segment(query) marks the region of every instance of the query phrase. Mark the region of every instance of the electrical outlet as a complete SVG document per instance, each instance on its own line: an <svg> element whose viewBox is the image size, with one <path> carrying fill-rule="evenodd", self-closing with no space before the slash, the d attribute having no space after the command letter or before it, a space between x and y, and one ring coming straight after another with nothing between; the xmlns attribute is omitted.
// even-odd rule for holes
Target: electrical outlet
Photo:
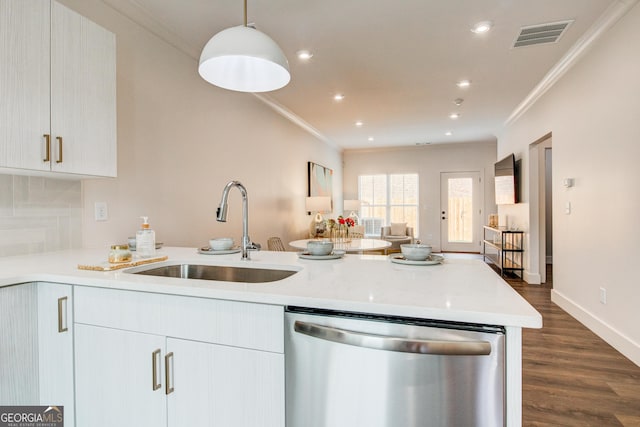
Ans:
<svg viewBox="0 0 640 427"><path fill-rule="evenodd" d="M600 287L600 303L602 304L606 304L606 289L602 287Z"/></svg>
<svg viewBox="0 0 640 427"><path fill-rule="evenodd" d="M94 213L95 221L107 221L108 219L108 212L107 203L105 202L95 202L94 209Z"/></svg>

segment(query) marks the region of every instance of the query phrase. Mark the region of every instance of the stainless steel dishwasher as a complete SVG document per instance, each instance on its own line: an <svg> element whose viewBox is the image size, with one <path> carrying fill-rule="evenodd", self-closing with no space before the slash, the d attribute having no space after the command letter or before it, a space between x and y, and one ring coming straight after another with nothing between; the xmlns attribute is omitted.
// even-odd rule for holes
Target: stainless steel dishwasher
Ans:
<svg viewBox="0 0 640 427"><path fill-rule="evenodd" d="M381 316L294 307L288 307L285 315L286 395L286 427L420 427L445 426L460 427L505 425L505 331L499 327L386 316Z"/></svg>

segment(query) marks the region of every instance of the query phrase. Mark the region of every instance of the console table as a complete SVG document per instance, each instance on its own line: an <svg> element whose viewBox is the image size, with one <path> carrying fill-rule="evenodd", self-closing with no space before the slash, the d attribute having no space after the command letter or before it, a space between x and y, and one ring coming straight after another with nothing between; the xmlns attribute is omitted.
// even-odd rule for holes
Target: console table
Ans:
<svg viewBox="0 0 640 427"><path fill-rule="evenodd" d="M513 273L522 279L524 270L523 265L523 241L524 231L510 230L504 227L498 227L484 226L483 233L483 253L484 259L496 265L500 270L503 277L508 273ZM488 253L487 248L494 249Z"/></svg>

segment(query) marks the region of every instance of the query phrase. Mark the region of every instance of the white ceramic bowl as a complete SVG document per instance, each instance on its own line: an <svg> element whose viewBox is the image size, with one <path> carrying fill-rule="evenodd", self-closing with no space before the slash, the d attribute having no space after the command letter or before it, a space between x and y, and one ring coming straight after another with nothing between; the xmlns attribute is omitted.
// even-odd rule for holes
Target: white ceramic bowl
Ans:
<svg viewBox="0 0 640 427"><path fill-rule="evenodd" d="M333 242L326 240L318 241L312 240L307 243L307 250L310 255L320 256L324 255L328 255L332 252L334 247Z"/></svg>
<svg viewBox="0 0 640 427"><path fill-rule="evenodd" d="M401 244L400 246L402 254L407 260L416 261L424 261L431 254L432 248L430 245L422 244Z"/></svg>
<svg viewBox="0 0 640 427"><path fill-rule="evenodd" d="M216 238L209 240L209 244L212 250L229 250L232 248L234 243L232 238L228 238L224 237L226 238Z"/></svg>

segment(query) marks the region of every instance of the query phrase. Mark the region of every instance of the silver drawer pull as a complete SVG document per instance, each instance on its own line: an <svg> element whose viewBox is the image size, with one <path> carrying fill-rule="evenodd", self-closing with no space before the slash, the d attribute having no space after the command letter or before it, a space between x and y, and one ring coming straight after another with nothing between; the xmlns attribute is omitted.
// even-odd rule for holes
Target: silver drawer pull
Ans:
<svg viewBox="0 0 640 427"><path fill-rule="evenodd" d="M161 353L161 349L157 349L152 352L152 390L155 391L161 388L162 385L160 381L158 381L159 369Z"/></svg>
<svg viewBox="0 0 640 427"><path fill-rule="evenodd" d="M296 332L320 339L355 346L379 350L420 354L441 355L468 355L475 356L491 354L491 342L474 340L466 341L420 340L361 333L299 321L294 321L294 328Z"/></svg>
<svg viewBox="0 0 640 427"><path fill-rule="evenodd" d="M66 296L58 299L58 332L61 333L68 331L67 322L67 305L68 297Z"/></svg>
<svg viewBox="0 0 640 427"><path fill-rule="evenodd" d="M171 352L165 355L165 394L168 395L175 391L173 384L173 357L175 353Z"/></svg>

